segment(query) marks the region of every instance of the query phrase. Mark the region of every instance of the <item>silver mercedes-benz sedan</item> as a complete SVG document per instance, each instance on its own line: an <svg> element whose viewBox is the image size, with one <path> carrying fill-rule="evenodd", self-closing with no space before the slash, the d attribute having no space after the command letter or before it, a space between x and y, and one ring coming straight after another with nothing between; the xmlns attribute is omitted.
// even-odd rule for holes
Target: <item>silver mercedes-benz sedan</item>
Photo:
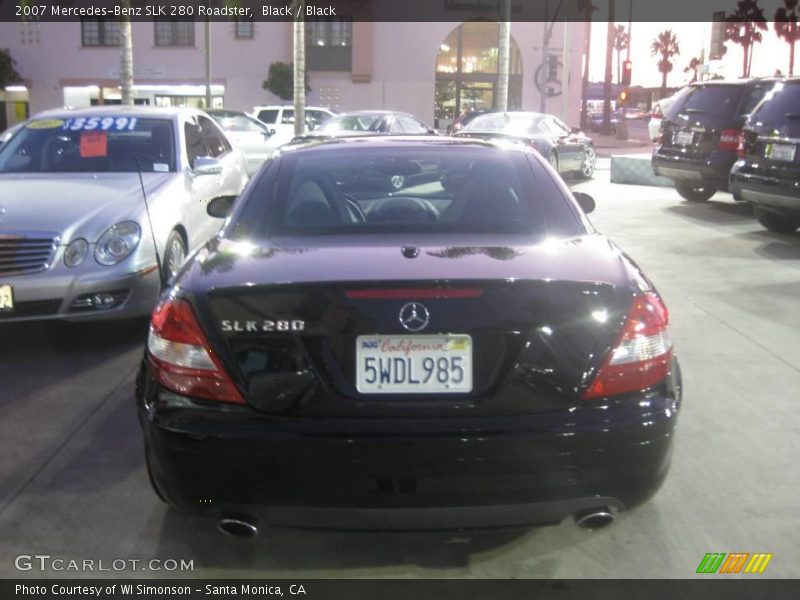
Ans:
<svg viewBox="0 0 800 600"><path fill-rule="evenodd" d="M74 320L133 317L151 312L163 284L176 274L188 253L216 234L221 222L208 216L205 205L215 197L238 195L247 183L247 162L241 151L232 147L221 128L202 111L183 108L111 107L71 110L53 110L34 116L9 142L0 146L0 322L46 319Z"/></svg>

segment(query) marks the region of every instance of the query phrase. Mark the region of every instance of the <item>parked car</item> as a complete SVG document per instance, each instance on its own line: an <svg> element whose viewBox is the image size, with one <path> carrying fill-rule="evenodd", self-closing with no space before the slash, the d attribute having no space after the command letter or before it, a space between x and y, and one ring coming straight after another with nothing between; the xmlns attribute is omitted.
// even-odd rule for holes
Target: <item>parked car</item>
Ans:
<svg viewBox="0 0 800 600"><path fill-rule="evenodd" d="M250 114L274 130L278 140L286 144L294 135L294 107L290 105L270 105L268 106L256 106ZM312 131L322 123L336 113L329 108L309 106L305 108L306 129Z"/></svg>
<svg viewBox="0 0 800 600"><path fill-rule="evenodd" d="M136 391L150 480L158 496L178 509L216 517L221 530L256 534L255 518L264 506L281 507L281 523L328 527L444 528L560 521L572 514L580 524L598 527L612 521L615 511L635 507L656 492L667 474L681 400L680 370L671 344L667 308L649 280L619 248L594 230L583 214L595 204L589 195L573 194L531 146L462 138L376 136L330 140L276 154L256 176L230 212L230 197L210 202L208 213L228 220L220 234L192 257L155 310ZM343 174L360 173L363 179L418 172L420 165L439 165L437 180L396 193L340 186ZM359 509L345 520L323 509Z"/></svg>
<svg viewBox="0 0 800 600"><path fill-rule="evenodd" d="M457 135L485 139L502 139L515 141L534 148L547 160L556 171L562 174L576 173L585 178L592 178L596 167L596 153L592 140L576 128L570 128L557 118L547 114L528 112L496 112L480 116L472 121Z"/></svg>
<svg viewBox="0 0 800 600"><path fill-rule="evenodd" d="M739 153L740 158L733 166L730 177L730 188L734 196L753 204L756 218L767 229L781 233L790 233L800 228L800 153L797 148L800 141L800 79L791 79L777 85L752 112L745 125Z"/></svg>
<svg viewBox="0 0 800 600"><path fill-rule="evenodd" d="M220 223L206 214L205 204L216 196L240 194L247 180L246 161L242 153L231 146L221 129L204 112L189 109L110 106L77 110L55 110L35 115L0 151L0 322L45 319L77 320L128 317L150 314L163 284L177 273L187 254L215 235Z"/></svg>
<svg viewBox="0 0 800 600"><path fill-rule="evenodd" d="M737 158L737 150L744 123L749 113L775 84L775 79L751 79L736 81L712 81L692 84L670 110L670 116L662 121L662 144L653 152L652 161L654 173L672 179L678 193L688 201L706 201L719 190L727 191L730 170Z"/></svg>
<svg viewBox="0 0 800 600"><path fill-rule="evenodd" d="M628 120L645 120L649 119L649 113L641 108L637 107L626 107L618 109L616 112L618 117L623 117Z"/></svg>
<svg viewBox="0 0 800 600"><path fill-rule="evenodd" d="M254 174L272 152L277 148L275 132L262 122L255 118L242 112L222 109L215 109L206 111L224 130L229 140L243 152L247 160L249 175Z"/></svg>
<svg viewBox="0 0 800 600"><path fill-rule="evenodd" d="M665 114L669 114L671 109L684 95L690 91L690 87L684 87L673 95L659 100L653 106L651 116L648 125L648 132L651 140L655 142L659 141L661 130L662 121Z"/></svg>
<svg viewBox="0 0 800 600"><path fill-rule="evenodd" d="M448 133L456 134L457 133L473 120L479 116L493 111L489 109L472 109L456 117L450 125Z"/></svg>
<svg viewBox="0 0 800 600"><path fill-rule="evenodd" d="M25 122L21 122L14 125L3 131L0 135L0 146L6 142L18 131L24 126Z"/></svg>
<svg viewBox="0 0 800 600"><path fill-rule="evenodd" d="M602 111L599 112L595 111L588 114L588 128L590 131L599 133L603 131L603 115ZM609 118L610 131L611 135L616 133L619 122L619 117L616 112L612 112Z"/></svg>
<svg viewBox="0 0 800 600"><path fill-rule="evenodd" d="M309 133L309 137L335 137L345 135L356 135L373 133L399 135L425 135L434 133L432 129L416 117L408 113L384 110L364 110L341 113L333 116L324 121L314 130Z"/></svg>

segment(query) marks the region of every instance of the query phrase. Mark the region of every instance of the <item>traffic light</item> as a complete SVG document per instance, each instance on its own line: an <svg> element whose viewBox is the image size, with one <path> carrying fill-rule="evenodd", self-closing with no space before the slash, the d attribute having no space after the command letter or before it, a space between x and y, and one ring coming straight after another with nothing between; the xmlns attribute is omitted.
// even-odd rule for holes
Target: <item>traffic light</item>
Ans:
<svg viewBox="0 0 800 600"><path fill-rule="evenodd" d="M632 60L626 60L623 64L623 68L622 72L621 83L624 86L631 86L632 70Z"/></svg>
<svg viewBox="0 0 800 600"><path fill-rule="evenodd" d="M626 107L625 106L629 98L629 94L627 90L622 90L619 94L618 96L617 103L618 108Z"/></svg>

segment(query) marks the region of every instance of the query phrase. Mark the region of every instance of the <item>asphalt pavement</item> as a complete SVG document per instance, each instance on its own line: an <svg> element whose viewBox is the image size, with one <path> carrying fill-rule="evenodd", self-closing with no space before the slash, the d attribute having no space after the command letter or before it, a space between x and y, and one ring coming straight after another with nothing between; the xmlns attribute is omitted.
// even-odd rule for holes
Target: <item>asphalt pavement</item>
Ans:
<svg viewBox="0 0 800 600"><path fill-rule="evenodd" d="M800 310L800 235L779 235L763 231L747 208L721 193L705 204L687 204L671 189L615 185L608 182L608 160L601 160L596 178L576 187L593 195L598 205L590 220L642 265L670 307L675 346L682 362L686 390L671 471L662 490L646 504L620 516L612 526L592 533L577 529L570 520L555 526L500 531L427 533L336 532L266 527L254 541L220 535L212 522L175 513L158 500L148 484L133 397L133 383L146 332L144 320L114 325L55 326L51 324L0 325L0 577L110 576L116 572L18 571L14 557L39 553L70 560L193 560L192 572L125 570L128 576L256 577L273 578L342 577L691 578L706 552L769 552L775 555L762 577L800 577L800 526L798 464L800 457L800 414L796 389L800 389Z"/></svg>

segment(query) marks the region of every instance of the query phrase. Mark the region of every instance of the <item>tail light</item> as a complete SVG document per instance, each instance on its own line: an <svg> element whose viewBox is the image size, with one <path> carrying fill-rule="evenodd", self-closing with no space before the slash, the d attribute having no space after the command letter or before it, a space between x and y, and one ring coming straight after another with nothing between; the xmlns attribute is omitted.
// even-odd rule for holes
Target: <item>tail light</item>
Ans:
<svg viewBox="0 0 800 600"><path fill-rule="evenodd" d="M718 150L738 151L739 143L742 133L742 129L725 129L721 132L718 146Z"/></svg>
<svg viewBox="0 0 800 600"><path fill-rule="evenodd" d="M662 381L667 375L670 369L672 354L672 343L670 335L667 309L659 297L653 291L635 296L619 338L591 385L583 395L583 399L592 399L645 389Z"/></svg>
<svg viewBox="0 0 800 600"><path fill-rule="evenodd" d="M738 139L737 150L737 155L739 159L744 158L746 153L745 144L745 137L742 131Z"/></svg>
<svg viewBox="0 0 800 600"><path fill-rule="evenodd" d="M201 328L189 303L181 299L169 298L157 306L152 315L148 344L149 358L153 376L164 388L182 395L196 398L244 404L244 400L211 348Z"/></svg>

